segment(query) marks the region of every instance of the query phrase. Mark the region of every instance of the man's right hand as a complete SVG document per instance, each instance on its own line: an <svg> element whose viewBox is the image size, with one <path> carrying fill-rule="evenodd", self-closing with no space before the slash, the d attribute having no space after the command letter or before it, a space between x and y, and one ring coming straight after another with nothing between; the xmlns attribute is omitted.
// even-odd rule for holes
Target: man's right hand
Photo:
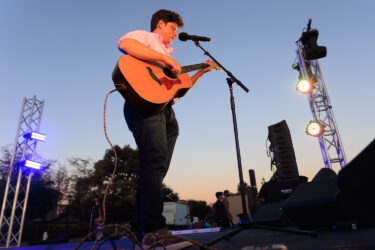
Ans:
<svg viewBox="0 0 375 250"><path fill-rule="evenodd" d="M121 40L119 46L120 50L136 58L146 61L154 62L158 62L165 66L169 68L173 75L177 76L181 71L181 67L179 63L171 57L162 53L161 53L149 48L138 41L134 39L128 38L124 38L126 39Z"/></svg>
<svg viewBox="0 0 375 250"><path fill-rule="evenodd" d="M174 76L177 76L181 71L181 67L179 63L171 57L169 56L165 56L165 59L163 61L165 64L170 70Z"/></svg>

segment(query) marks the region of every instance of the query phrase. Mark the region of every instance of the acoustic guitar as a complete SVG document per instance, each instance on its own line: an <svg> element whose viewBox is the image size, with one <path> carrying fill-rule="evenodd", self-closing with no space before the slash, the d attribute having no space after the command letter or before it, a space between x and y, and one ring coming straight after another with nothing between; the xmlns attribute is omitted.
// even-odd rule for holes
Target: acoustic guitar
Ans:
<svg viewBox="0 0 375 250"><path fill-rule="evenodd" d="M146 114L150 114L159 112L174 98L183 96L193 87L192 82L187 72L209 67L210 66L204 63L185 66L183 67L181 72L178 76L174 76L169 69L156 63L152 63L140 60L129 55L123 55L119 60L112 74L112 78L115 86L124 98L137 110Z"/></svg>

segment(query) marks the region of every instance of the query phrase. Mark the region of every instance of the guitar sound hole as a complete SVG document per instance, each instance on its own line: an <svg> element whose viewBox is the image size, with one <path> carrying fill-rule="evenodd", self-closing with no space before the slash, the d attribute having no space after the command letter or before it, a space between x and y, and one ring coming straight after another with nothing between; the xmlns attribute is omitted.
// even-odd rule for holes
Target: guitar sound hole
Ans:
<svg viewBox="0 0 375 250"><path fill-rule="evenodd" d="M170 78L175 79L177 79L177 77L173 75L171 71L167 68L163 68L163 70L164 74Z"/></svg>

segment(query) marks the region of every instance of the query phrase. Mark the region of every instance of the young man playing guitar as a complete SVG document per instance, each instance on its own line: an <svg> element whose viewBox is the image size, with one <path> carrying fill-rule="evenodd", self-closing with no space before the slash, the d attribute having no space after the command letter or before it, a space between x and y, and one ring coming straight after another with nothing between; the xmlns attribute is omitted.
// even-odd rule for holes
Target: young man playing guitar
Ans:
<svg viewBox="0 0 375 250"><path fill-rule="evenodd" d="M152 113L145 113L133 106L126 100L124 108L124 113L127 124L135 139L139 152L139 175L136 198L137 202L137 218L141 232L144 234L152 232L156 235L150 238L145 244L149 245L158 240L158 236L171 235L166 228L166 219L162 216L163 208L162 184L168 170L177 137L179 132L178 125L172 106L176 102L177 98L172 98L168 103L160 112ZM153 14L151 21L151 32L139 30L127 33L119 41L119 49L130 56L145 61L158 64L162 66L167 67L174 76L178 77L181 72L181 65L168 54L175 51L169 46L177 36L177 29L183 27L183 20L177 13L167 10L162 9ZM178 239L166 239L163 243L170 249L179 249L191 245L190 242L182 241ZM207 67L199 70L190 78L192 85L196 83L203 74L210 71L215 67L212 62L206 61Z"/></svg>

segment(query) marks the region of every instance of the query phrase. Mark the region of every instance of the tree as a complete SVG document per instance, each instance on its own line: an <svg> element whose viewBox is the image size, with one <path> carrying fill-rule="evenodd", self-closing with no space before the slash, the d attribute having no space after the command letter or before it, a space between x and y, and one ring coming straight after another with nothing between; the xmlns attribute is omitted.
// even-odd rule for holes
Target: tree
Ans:
<svg viewBox="0 0 375 250"><path fill-rule="evenodd" d="M92 201L94 197L103 199L103 196L108 183L111 181L106 199L106 223L114 222L118 223L130 221L134 221L135 217L135 197L137 177L138 161L138 151L133 149L128 144L122 148L116 145L115 149L117 153L118 161L116 172L112 180L111 180L115 165L115 155L112 149L106 150L102 159L94 163L92 168L90 168L90 161L77 158L71 160L70 162L75 168L75 173L73 178L75 182L74 189L74 197L72 205L72 209L77 217L82 218L87 221L89 220L92 206Z"/></svg>
<svg viewBox="0 0 375 250"><path fill-rule="evenodd" d="M72 214L79 218L84 218L82 219L89 222L91 210L93 204L93 198L100 198L103 203L104 194L109 181L110 183L107 196L105 197L106 219L106 224L111 223L121 223L128 222L135 223L136 213L136 209L135 200L138 175L138 150L133 149L128 145L121 148L115 144L115 149L117 153L117 168L113 179L111 179L115 166L115 155L112 149L106 150L102 159L94 163L80 158L74 158L69 161L74 169L74 173L72 179L74 186L74 198L72 204ZM173 191L174 190L163 183L162 194L166 201L179 201L178 194Z"/></svg>
<svg viewBox="0 0 375 250"><path fill-rule="evenodd" d="M261 185L264 185L266 182L265 178L263 177L262 176Z"/></svg>
<svg viewBox="0 0 375 250"><path fill-rule="evenodd" d="M44 180L41 178L35 177L35 179L33 175L31 182L28 205L27 210L27 217L29 221L39 218L43 221L46 221L48 213L57 206L57 203L60 198L62 194L57 190L53 186L53 181Z"/></svg>
<svg viewBox="0 0 375 250"><path fill-rule="evenodd" d="M79 180L77 179L82 178L90 176L93 172L93 164L92 160L88 159L76 158L71 158L67 160L73 168L73 171L71 175L71 179L74 181Z"/></svg>
<svg viewBox="0 0 375 250"><path fill-rule="evenodd" d="M163 183L162 188L162 195L164 203L166 201L179 201L179 198L178 193L175 193L172 188L168 187L167 185Z"/></svg>
<svg viewBox="0 0 375 250"><path fill-rule="evenodd" d="M5 146L1 148L1 152L2 156L0 160L0 171L1 177L0 175L0 180L3 180L7 178L11 159L11 153L10 146Z"/></svg>
<svg viewBox="0 0 375 250"><path fill-rule="evenodd" d="M247 197L251 211L250 211L252 215L255 212L256 208L259 208L261 204L261 200L258 197L258 191L256 187L253 187L249 186L245 181L243 184L245 194ZM238 184L237 189L240 193L240 184Z"/></svg>
<svg viewBox="0 0 375 250"><path fill-rule="evenodd" d="M1 152L2 156L0 160L0 194L5 194L4 193L4 192L8 175L8 172L10 164L11 159L10 146L6 146L8 147L3 147L1 148ZM0 198L4 199L3 198L3 196L1 195Z"/></svg>
<svg viewBox="0 0 375 250"><path fill-rule="evenodd" d="M66 167L60 164L58 164L58 166L57 170L54 171L52 175L52 180L56 189L57 190L62 194L66 194L70 192L69 186L70 188L71 179L69 175L69 173Z"/></svg>
<svg viewBox="0 0 375 250"><path fill-rule="evenodd" d="M212 215L212 211L213 212L211 207L207 205L206 201L190 200L188 200L188 204L190 209L190 214L191 218L196 217L200 218L198 219L201 220L206 220Z"/></svg>
<svg viewBox="0 0 375 250"><path fill-rule="evenodd" d="M247 193L250 191L251 191L251 187L245 182L243 182L243 184L244 192ZM238 184L237 189L238 192L240 192L240 184Z"/></svg>

